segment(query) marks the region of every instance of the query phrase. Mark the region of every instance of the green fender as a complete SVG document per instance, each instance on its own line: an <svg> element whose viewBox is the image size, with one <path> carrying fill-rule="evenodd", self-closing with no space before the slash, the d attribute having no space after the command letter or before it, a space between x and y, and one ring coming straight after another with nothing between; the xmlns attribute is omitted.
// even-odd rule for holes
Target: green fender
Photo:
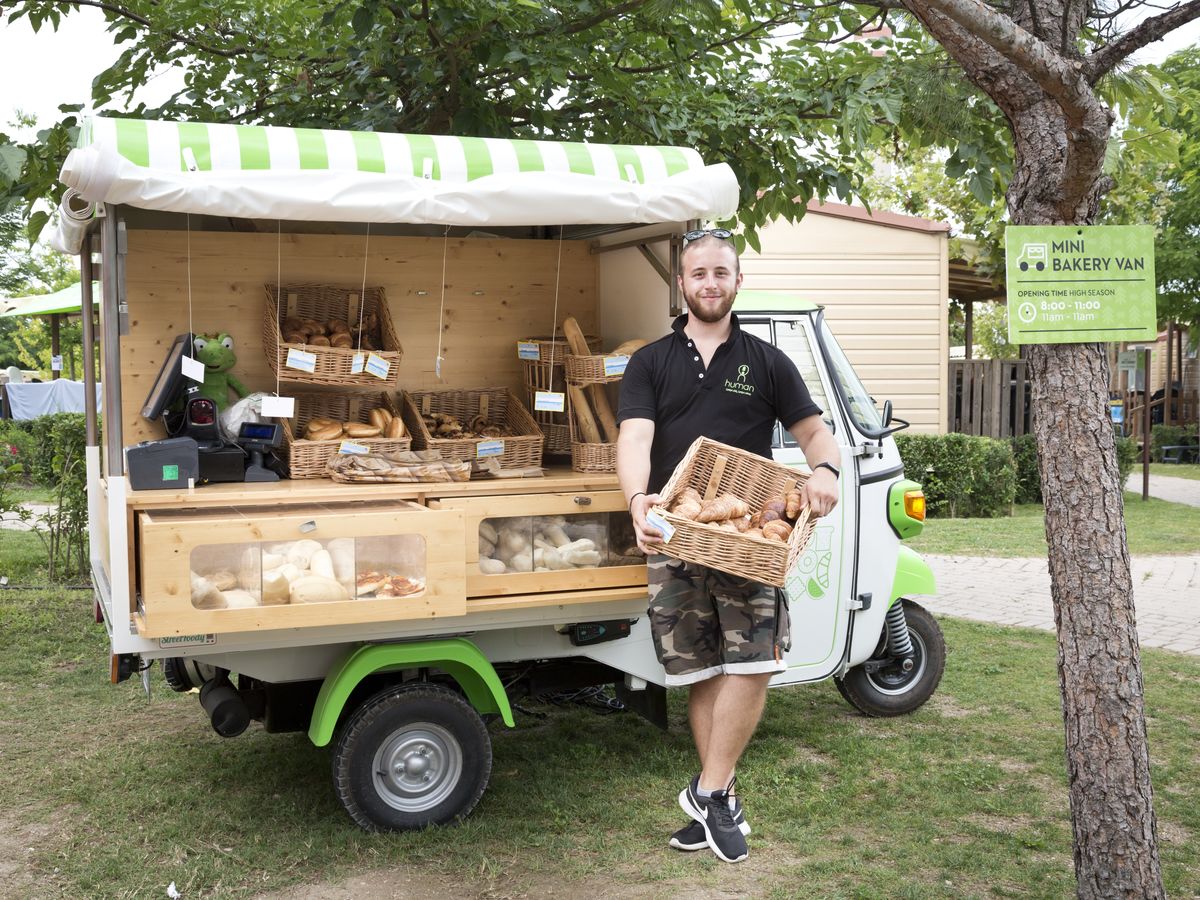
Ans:
<svg viewBox="0 0 1200 900"><path fill-rule="evenodd" d="M919 594L931 595L936 593L935 579L931 569L920 555L908 547L901 545L898 554L894 579L888 606L890 607L898 598Z"/></svg>
<svg viewBox="0 0 1200 900"><path fill-rule="evenodd" d="M515 726L511 709L504 687L490 662L474 644L464 639L455 638L399 644L368 644L357 647L332 669L322 684L313 713L308 734L314 745L325 746L330 742L348 697L364 678L375 673L423 667L435 667L444 670L457 681L469 701L480 714L499 714L507 726Z"/></svg>

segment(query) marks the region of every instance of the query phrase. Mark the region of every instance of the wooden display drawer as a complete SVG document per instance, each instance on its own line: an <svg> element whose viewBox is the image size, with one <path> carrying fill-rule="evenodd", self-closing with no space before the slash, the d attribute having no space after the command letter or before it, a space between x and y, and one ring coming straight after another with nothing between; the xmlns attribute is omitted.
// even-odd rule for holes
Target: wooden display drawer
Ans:
<svg viewBox="0 0 1200 900"><path fill-rule="evenodd" d="M467 595L472 598L643 586L647 583L644 557L637 553L632 525L621 491L608 490L576 493L521 494L486 497L445 498L429 502L432 508L462 510L464 521Z"/></svg>
<svg viewBox="0 0 1200 900"><path fill-rule="evenodd" d="M406 501L264 507L229 507L198 510L156 510L138 512L139 609L135 618L140 635L153 638L192 634L353 624L464 615L466 611L462 554L464 514L453 509L434 510Z"/></svg>

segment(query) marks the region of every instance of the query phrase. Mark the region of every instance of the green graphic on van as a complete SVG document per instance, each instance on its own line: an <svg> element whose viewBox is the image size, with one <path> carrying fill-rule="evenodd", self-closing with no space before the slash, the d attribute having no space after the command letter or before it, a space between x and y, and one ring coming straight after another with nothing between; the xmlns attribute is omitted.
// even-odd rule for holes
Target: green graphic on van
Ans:
<svg viewBox="0 0 1200 900"><path fill-rule="evenodd" d="M794 597L805 595L815 600L821 600L830 589L830 574L832 558L832 539L834 530L833 526L817 526L814 531L807 548L797 561L788 585L789 594Z"/></svg>
<svg viewBox="0 0 1200 900"><path fill-rule="evenodd" d="M725 384L725 388L727 392L735 393L749 396L753 394L755 390L755 386L747 382L749 374L750 368L747 364L743 364L738 367L736 380L732 381L726 379Z"/></svg>

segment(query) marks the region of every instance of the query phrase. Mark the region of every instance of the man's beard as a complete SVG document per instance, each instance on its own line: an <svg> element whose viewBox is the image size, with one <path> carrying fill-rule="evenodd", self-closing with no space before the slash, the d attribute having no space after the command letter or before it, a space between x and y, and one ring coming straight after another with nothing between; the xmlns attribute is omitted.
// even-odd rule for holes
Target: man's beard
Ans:
<svg viewBox="0 0 1200 900"><path fill-rule="evenodd" d="M736 296L735 292L722 293L719 299L701 299L698 294L695 299L684 290L684 297L690 314L700 321L710 324L721 321L730 312Z"/></svg>

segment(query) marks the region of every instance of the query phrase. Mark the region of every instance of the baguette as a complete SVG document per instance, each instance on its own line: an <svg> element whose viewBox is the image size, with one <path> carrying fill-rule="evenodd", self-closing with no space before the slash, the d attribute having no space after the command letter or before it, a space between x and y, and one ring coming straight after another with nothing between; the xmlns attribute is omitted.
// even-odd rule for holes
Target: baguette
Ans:
<svg viewBox="0 0 1200 900"><path fill-rule="evenodd" d="M645 339L632 339L622 343L613 350L610 355L618 356L621 355L626 355L630 356L648 343Z"/></svg>

